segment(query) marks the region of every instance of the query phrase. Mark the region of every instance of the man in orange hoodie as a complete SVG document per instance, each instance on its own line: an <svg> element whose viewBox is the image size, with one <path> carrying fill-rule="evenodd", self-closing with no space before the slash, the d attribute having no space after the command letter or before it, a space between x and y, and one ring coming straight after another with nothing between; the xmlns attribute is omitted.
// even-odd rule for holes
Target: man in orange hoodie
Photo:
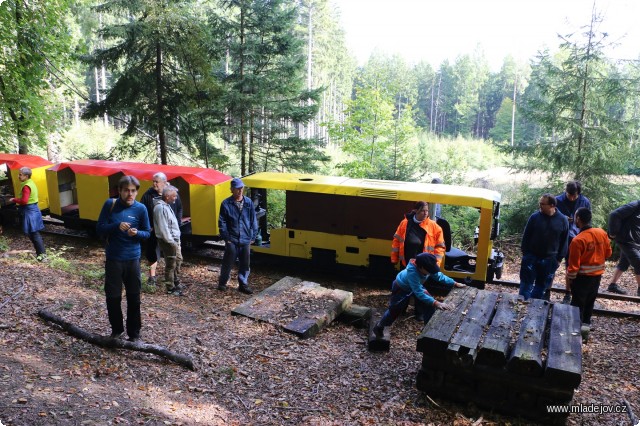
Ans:
<svg viewBox="0 0 640 426"><path fill-rule="evenodd" d="M580 310L582 325L581 331L584 340L588 338L593 307L596 299L602 275L605 271L605 260L613 254L607 232L599 228L595 228L591 226L592 213L588 208L582 207L576 211L574 221L580 230L576 237L571 241L566 276L566 288L572 292L571 305L577 306Z"/></svg>

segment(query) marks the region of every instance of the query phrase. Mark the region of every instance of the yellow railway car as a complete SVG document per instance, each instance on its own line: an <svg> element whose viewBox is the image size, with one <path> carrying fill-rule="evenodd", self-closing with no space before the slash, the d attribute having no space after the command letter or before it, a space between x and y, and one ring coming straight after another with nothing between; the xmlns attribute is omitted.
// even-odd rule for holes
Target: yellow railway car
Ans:
<svg viewBox="0 0 640 426"><path fill-rule="evenodd" d="M23 167L29 167L32 171L32 178L38 189L39 207L45 215L49 208L49 201L48 188L46 182L45 170L54 164L38 156L23 154L8 154L0 153L0 192L0 219L1 223L6 225L19 223L19 215L17 207L10 199L21 195L21 183L18 178L19 169Z"/></svg>
<svg viewBox="0 0 640 426"><path fill-rule="evenodd" d="M125 175L135 176L141 184L137 199L139 200L147 189L152 186L153 175L158 172L165 173L169 182L178 189L183 207L182 232L195 240L203 241L219 234L218 218L221 201L230 195L229 184L231 177L215 170L195 167L175 166L128 162L97 160L79 160L60 163L47 170L47 182L51 196L50 205L51 215L64 221L66 227L90 229L95 226L105 199L118 196L117 185L120 178Z"/></svg>
<svg viewBox="0 0 640 426"><path fill-rule="evenodd" d="M38 203L40 210L46 211L49 207L49 203L48 188L46 182L45 170L54 164L38 156L23 154L8 154L0 153L0 172L4 174L4 181L0 181L2 193L2 207L8 204L7 200L20 195L21 191L21 183L18 178L19 169L23 167L29 167L32 171L32 179L35 183L38 189L39 202Z"/></svg>
<svg viewBox="0 0 640 426"><path fill-rule="evenodd" d="M363 267L382 273L393 273L390 258L392 237L404 214L411 210L416 201L441 204L445 210L447 205L466 207L478 214L476 254L449 247L445 257L444 273L455 279L480 284L500 277L503 257L492 245L499 231L500 193L485 189L448 185L309 175L265 172L244 177L243 181L251 190L251 196L264 209L272 208L269 199L274 197L285 200L281 223L269 224L263 215L260 222L262 245L253 247L254 252L292 258L307 259L320 266L349 265Z"/></svg>

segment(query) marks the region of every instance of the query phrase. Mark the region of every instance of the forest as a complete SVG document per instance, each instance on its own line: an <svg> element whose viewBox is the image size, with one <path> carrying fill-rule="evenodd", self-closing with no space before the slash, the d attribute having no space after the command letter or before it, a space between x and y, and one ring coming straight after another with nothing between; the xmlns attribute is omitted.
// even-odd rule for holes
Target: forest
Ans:
<svg viewBox="0 0 640 426"><path fill-rule="evenodd" d="M523 63L507 55L499 70L492 70L481 48L441 63L409 63L400 56L375 53L362 65L348 49L339 9L329 0L0 0L0 152L36 154L54 162L81 159L99 159L207 167L238 177L261 171L297 172L429 183L435 176L447 183L494 189L502 193L499 246L508 255L503 279L518 280L520 235L542 192L561 193L567 180L578 179L593 205L594 226L606 227L609 211L639 197L640 46L637 57L613 61L605 53L612 42L606 32L607 23L595 7L590 20ZM77 339L37 316L43 309L100 336L110 333L104 297L104 247L101 241L77 239L73 236L45 235L47 262L36 261L28 238L7 225L0 232L0 425L86 424L213 425L363 425L380 424L529 425L531 420L501 414L469 403L453 402L417 390L415 379L423 364L415 342L424 326L411 307L394 325L390 352L374 353L367 351L367 331L335 320L313 339L301 339L275 326L230 313L247 299L241 292L216 290L222 254L212 249L202 257L189 255L181 268L186 291L180 298L145 284L142 289L143 341L192 357L195 372L148 353L102 348ZM582 380L571 402L574 407L607 408L616 411L571 413L566 424L635 425L640 404L637 379L638 321L627 316L594 317L590 340L581 347ZM299 274L309 281L353 292L353 303L382 313L389 304L389 281L377 288L368 277L273 265L252 255L251 285L260 293L288 274ZM444 205L458 247L471 246L478 216ZM636 311L636 297L598 298L597 306L611 312ZM625 272L619 283L631 294L638 288L633 275ZM602 285L610 283L618 253L609 260ZM564 292L563 267L556 277L556 288ZM508 288L488 283L487 290L508 293ZM552 303L561 303L561 295L553 293ZM453 381L446 384L455 388L466 384Z"/></svg>
<svg viewBox="0 0 640 426"><path fill-rule="evenodd" d="M446 182L470 184L466 172L499 166L549 177L540 191L560 192L566 179L581 179L585 193L594 201L596 220L601 225L610 209L637 196L628 177L637 173L640 71L637 60L612 61L603 52L609 41L598 11L571 35L558 36L558 45L540 52L527 63L519 63L507 55L499 72L492 72L482 50L460 54L453 62L408 64L402 57L374 54L360 67L347 47L337 8L328 0L223 0L197 1L111 0L100 3L84 0L25 1L5 0L0 7L0 151L40 154L52 161L94 158L211 167L236 176L259 171L291 171L410 181L442 177ZM506 193L505 230L518 231L537 200L527 185L498 189Z"/></svg>

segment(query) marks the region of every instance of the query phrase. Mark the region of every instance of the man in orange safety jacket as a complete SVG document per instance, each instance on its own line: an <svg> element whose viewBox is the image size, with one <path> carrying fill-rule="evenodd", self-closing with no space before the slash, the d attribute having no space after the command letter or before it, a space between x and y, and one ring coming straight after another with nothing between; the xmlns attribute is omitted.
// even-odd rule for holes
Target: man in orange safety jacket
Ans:
<svg viewBox="0 0 640 426"><path fill-rule="evenodd" d="M571 291L571 305L576 306L580 309L582 325L581 329L583 340L587 340L589 332L592 312L597 295L602 275L605 271L605 261L612 253L609 237L605 231L599 228L595 228L591 226L592 213L587 207L581 207L576 211L574 221L580 231L572 241L570 245L566 276L566 289Z"/></svg>

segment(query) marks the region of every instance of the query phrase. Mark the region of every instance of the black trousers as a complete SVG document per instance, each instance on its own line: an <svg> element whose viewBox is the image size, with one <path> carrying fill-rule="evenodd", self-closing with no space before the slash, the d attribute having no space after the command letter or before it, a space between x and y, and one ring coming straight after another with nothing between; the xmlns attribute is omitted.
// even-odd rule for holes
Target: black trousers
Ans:
<svg viewBox="0 0 640 426"><path fill-rule="evenodd" d="M105 266L105 291L107 308L109 321L112 329L112 333L122 333L124 329L123 317L121 308L122 292L123 284L125 289L127 302L127 315L126 328L129 338L137 338L140 336L141 322L141 300L140 296L141 290L140 265L140 258L126 261L107 260Z"/></svg>
<svg viewBox="0 0 640 426"><path fill-rule="evenodd" d="M600 275L596 276L578 275L571 285L571 292L572 294L571 305L579 307L581 316L581 320L583 324L590 324L594 305L602 276Z"/></svg>

